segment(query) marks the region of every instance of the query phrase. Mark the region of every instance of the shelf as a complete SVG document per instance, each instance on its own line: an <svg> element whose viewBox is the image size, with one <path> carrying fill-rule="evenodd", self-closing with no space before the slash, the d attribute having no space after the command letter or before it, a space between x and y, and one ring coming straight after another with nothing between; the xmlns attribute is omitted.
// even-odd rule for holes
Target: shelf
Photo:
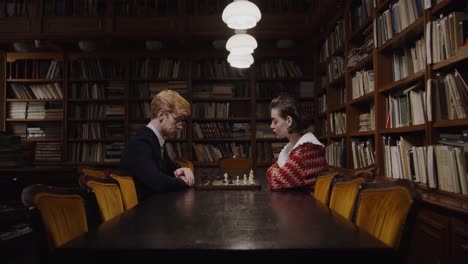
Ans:
<svg viewBox="0 0 468 264"><path fill-rule="evenodd" d="M367 65L373 63L373 53L370 53L365 57L360 60L355 66L347 68L347 71L351 73L358 71L362 69Z"/></svg>
<svg viewBox="0 0 468 264"><path fill-rule="evenodd" d="M415 73L397 81L395 81L386 85L383 85L380 91L381 93L390 92L390 91L403 86L411 82L414 82L420 79L424 79L425 74L425 70L421 70L416 73Z"/></svg>
<svg viewBox="0 0 468 264"><path fill-rule="evenodd" d="M386 9L388 8L389 4L393 1L395 0L384 0L384 1L376 6L376 13L380 13Z"/></svg>
<svg viewBox="0 0 468 264"><path fill-rule="evenodd" d="M8 118L7 120L6 118L6 122L59 122L63 121L62 117L61 119L12 119Z"/></svg>
<svg viewBox="0 0 468 264"><path fill-rule="evenodd" d="M346 105L345 104L341 104L341 105L334 107L329 107L329 113L340 112L341 112L346 109Z"/></svg>
<svg viewBox="0 0 468 264"><path fill-rule="evenodd" d="M114 138L109 138L91 139L69 139L66 141L71 142L101 142L118 141L125 141L125 138L123 137L116 137Z"/></svg>
<svg viewBox="0 0 468 264"><path fill-rule="evenodd" d="M255 80L258 82L276 82L280 81L289 82L311 81L312 81L316 78L309 76L305 76L301 77L273 77L269 78L265 77L259 77Z"/></svg>
<svg viewBox="0 0 468 264"><path fill-rule="evenodd" d="M421 198L426 203L438 206L454 211L456 211L465 215L468 215L468 195L448 194L443 193L439 191L436 192L428 193L424 193Z"/></svg>
<svg viewBox="0 0 468 264"><path fill-rule="evenodd" d="M7 98L6 101L9 102L61 102L64 100L62 99L21 99L11 98Z"/></svg>
<svg viewBox="0 0 468 264"><path fill-rule="evenodd" d="M9 83L50 83L61 82L64 80L62 79L7 79L6 81Z"/></svg>
<svg viewBox="0 0 468 264"><path fill-rule="evenodd" d="M249 81L249 79L247 78L242 78L218 77L214 77L212 78L194 78L193 77L192 82L208 82L225 81Z"/></svg>
<svg viewBox="0 0 468 264"><path fill-rule="evenodd" d="M27 142L60 142L63 140L59 138L27 138L25 139L21 139L22 141Z"/></svg>
<svg viewBox="0 0 468 264"><path fill-rule="evenodd" d="M330 138L333 139L339 139L347 137L346 136L346 134L341 134L337 135L330 135Z"/></svg>
<svg viewBox="0 0 468 264"><path fill-rule="evenodd" d="M88 82L127 82L126 80L110 79L69 79L68 82L75 82L79 83Z"/></svg>
<svg viewBox="0 0 468 264"><path fill-rule="evenodd" d="M466 63L465 59L466 60L468 60L468 52L463 52L465 53L458 54L447 59L446 59L443 61L432 65L432 69L434 70L451 69L455 67L461 63Z"/></svg>
<svg viewBox="0 0 468 264"><path fill-rule="evenodd" d="M120 162L119 161L105 162L101 162L83 161L66 161L62 163L65 165L70 165L77 166L81 165L90 166L115 166L120 164Z"/></svg>
<svg viewBox="0 0 468 264"><path fill-rule="evenodd" d="M68 102L75 103L87 103L104 102L123 102L127 100L123 98L108 99L104 98L97 99L93 99L89 98L91 99L68 99Z"/></svg>
<svg viewBox="0 0 468 264"><path fill-rule="evenodd" d="M249 101L252 99L249 97L210 97L208 98L194 98L193 97L192 102L217 102L234 101Z"/></svg>
<svg viewBox="0 0 468 264"><path fill-rule="evenodd" d="M373 28L372 27L373 16L371 15L370 14L359 28L352 32L351 31L350 40L355 40L365 34L366 30L369 27Z"/></svg>
<svg viewBox="0 0 468 264"><path fill-rule="evenodd" d="M344 72L343 74L331 82L330 81L329 86L336 86L343 83L345 80L344 76L345 76Z"/></svg>
<svg viewBox="0 0 468 264"><path fill-rule="evenodd" d="M411 126L396 128L390 128L382 129L381 132L383 134L402 133L415 132L422 132L425 130L426 126L426 124L422 124L422 125Z"/></svg>
<svg viewBox="0 0 468 264"><path fill-rule="evenodd" d="M362 96L352 100L350 102L351 105L355 105L359 104L372 102L374 98L375 91L372 91Z"/></svg>
<svg viewBox="0 0 468 264"><path fill-rule="evenodd" d="M201 118L195 117L191 119L193 120L191 121L196 122L209 122L226 121L238 121L249 122L251 121L250 117L244 117L236 118L232 117L224 118Z"/></svg>
<svg viewBox="0 0 468 264"><path fill-rule="evenodd" d="M284 139L280 139L275 137L276 138L256 138L257 143L258 142L260 141L273 142L282 142L286 143L289 142Z"/></svg>
<svg viewBox="0 0 468 264"><path fill-rule="evenodd" d="M153 99L151 98L129 98L128 101L131 102L143 102L147 101L149 102Z"/></svg>
<svg viewBox="0 0 468 264"><path fill-rule="evenodd" d="M433 15L437 15L442 12L445 10L443 9L445 9L453 4L453 2L457 1L458 2L460 0L443 0L443 1L435 5L431 8L431 14ZM461 0L460 2L462 2Z"/></svg>
<svg viewBox="0 0 468 264"><path fill-rule="evenodd" d="M421 16L412 24L392 38L388 40L382 46L378 47L378 51L382 53L387 52L388 52L392 49L402 48L401 47L401 46L416 38L419 35L424 33L424 16Z"/></svg>
<svg viewBox="0 0 468 264"><path fill-rule="evenodd" d="M374 130L371 130L369 131L352 132L348 134L352 137L369 136L374 136L375 132Z"/></svg>
<svg viewBox="0 0 468 264"><path fill-rule="evenodd" d="M91 118L87 119L79 118L80 119L72 118L68 118L68 121L79 122L105 122L109 121L110 122L114 121L119 121L123 122L124 121L123 117L121 118ZM146 118L145 120L147 120Z"/></svg>
<svg viewBox="0 0 468 264"><path fill-rule="evenodd" d="M233 142L231 141L240 142L250 142L250 138L209 138L210 139L206 138L202 139L193 139L193 142L201 143L205 143L222 142Z"/></svg>
<svg viewBox="0 0 468 264"><path fill-rule="evenodd" d="M173 82L184 83L188 83L187 79L189 78L185 77L176 77L174 78L130 78L130 82L149 82L166 83Z"/></svg>
<svg viewBox="0 0 468 264"><path fill-rule="evenodd" d="M451 127L462 126L468 126L468 118L464 119L450 120L447 120L435 121L432 126L432 127L437 128Z"/></svg>
<svg viewBox="0 0 468 264"><path fill-rule="evenodd" d="M301 97L297 98L300 101L311 101L315 99L315 97L309 97L311 96L307 97L298 95ZM265 102L265 101L269 102L273 100L271 99L274 99L274 97L270 98L266 98L262 97L261 98L257 97L256 100L257 101L261 101Z"/></svg>

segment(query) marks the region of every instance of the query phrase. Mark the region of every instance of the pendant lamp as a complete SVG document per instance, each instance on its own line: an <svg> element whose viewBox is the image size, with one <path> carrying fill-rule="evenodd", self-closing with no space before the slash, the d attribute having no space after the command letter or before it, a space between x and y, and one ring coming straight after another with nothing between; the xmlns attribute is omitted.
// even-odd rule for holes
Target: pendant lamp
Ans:
<svg viewBox="0 0 468 264"><path fill-rule="evenodd" d="M261 18L261 13L258 7L253 3L246 0L235 0L235 1L226 6L222 14L222 20L226 23L229 28L235 29L239 29L243 30L248 29L255 27L257 23Z"/></svg>
<svg viewBox="0 0 468 264"><path fill-rule="evenodd" d="M226 43L226 49L232 54L252 54L257 47L257 42L255 38L248 34L244 33L242 34L236 34L230 37Z"/></svg>
<svg viewBox="0 0 468 264"><path fill-rule="evenodd" d="M230 53L227 58L227 60L230 64L232 67L239 68L249 68L252 63L253 65L254 60L253 56L250 54L234 54Z"/></svg>

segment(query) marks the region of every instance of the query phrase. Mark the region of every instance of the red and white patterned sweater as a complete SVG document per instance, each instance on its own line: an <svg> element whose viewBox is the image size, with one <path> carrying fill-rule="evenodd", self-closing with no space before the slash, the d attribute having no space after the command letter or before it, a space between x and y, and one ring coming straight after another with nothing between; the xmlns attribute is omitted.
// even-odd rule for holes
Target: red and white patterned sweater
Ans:
<svg viewBox="0 0 468 264"><path fill-rule="evenodd" d="M322 171L328 168L328 165L325 156L325 149L323 146L314 144L310 142L306 142L293 149L283 166L280 166L278 161L270 167L268 169L266 174L269 184L270 190L275 190L287 188L310 187L315 184L317 175Z"/></svg>

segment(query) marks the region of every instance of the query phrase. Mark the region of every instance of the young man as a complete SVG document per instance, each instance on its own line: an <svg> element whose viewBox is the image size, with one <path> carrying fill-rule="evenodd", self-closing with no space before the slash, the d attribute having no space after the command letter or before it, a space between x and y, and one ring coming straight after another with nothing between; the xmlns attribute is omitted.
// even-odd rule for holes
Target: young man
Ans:
<svg viewBox="0 0 468 264"><path fill-rule="evenodd" d="M176 137L178 131L183 128L185 117L190 115L190 106L188 102L176 92L169 90L164 90L156 95L151 102L151 120L144 129L140 130L134 137L132 137L120 162L120 168L121 172L133 177L137 191L138 199L141 200L154 193L188 188L194 186L194 176L192 171L188 168L181 168L172 161L165 150L164 145L165 141Z"/></svg>

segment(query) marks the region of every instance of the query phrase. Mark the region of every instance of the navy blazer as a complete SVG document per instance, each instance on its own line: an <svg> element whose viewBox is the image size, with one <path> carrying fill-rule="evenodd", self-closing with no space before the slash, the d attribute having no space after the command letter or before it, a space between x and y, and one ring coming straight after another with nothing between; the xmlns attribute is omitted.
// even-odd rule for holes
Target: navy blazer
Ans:
<svg viewBox="0 0 468 264"><path fill-rule="evenodd" d="M120 161L120 171L125 174L132 176L135 182L138 198L140 201L153 193L157 192L170 191L187 188L189 187L183 180L176 177L173 172L179 167L169 158L166 149L161 160L161 148L157 136L150 128L146 127L139 131L136 135L132 137Z"/></svg>

